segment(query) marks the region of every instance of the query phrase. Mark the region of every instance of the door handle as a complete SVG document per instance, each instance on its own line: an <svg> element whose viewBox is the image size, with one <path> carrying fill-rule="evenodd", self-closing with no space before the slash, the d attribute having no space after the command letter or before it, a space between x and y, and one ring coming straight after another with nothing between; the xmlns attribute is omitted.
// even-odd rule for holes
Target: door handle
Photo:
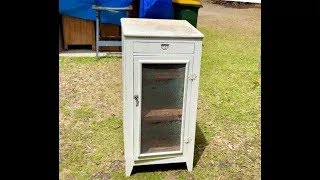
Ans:
<svg viewBox="0 0 320 180"><path fill-rule="evenodd" d="M161 44L161 49L163 50L167 50L169 48L169 44Z"/></svg>
<svg viewBox="0 0 320 180"><path fill-rule="evenodd" d="M138 108L139 104L139 96L138 95L134 95L134 98L136 102L136 105Z"/></svg>

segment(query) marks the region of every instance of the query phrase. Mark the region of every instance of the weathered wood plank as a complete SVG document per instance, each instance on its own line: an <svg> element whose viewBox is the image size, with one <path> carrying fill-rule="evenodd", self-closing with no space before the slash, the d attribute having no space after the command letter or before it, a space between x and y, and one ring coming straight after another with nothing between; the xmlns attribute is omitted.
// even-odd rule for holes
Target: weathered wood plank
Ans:
<svg viewBox="0 0 320 180"><path fill-rule="evenodd" d="M69 45L91 45L94 50L95 48L95 39L94 22L77 18L75 18L67 16L62 16L63 35L65 48L66 50Z"/></svg>
<svg viewBox="0 0 320 180"><path fill-rule="evenodd" d="M182 109L160 109L158 110L153 110L146 112L143 113L143 119L141 119L145 122L151 123L160 122L170 121L181 120L182 114Z"/></svg>

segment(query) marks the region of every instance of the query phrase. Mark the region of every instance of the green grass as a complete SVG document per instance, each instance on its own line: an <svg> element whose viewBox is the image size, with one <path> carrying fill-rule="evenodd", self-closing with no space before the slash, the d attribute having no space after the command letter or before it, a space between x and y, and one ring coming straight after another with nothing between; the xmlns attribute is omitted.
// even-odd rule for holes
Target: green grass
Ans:
<svg viewBox="0 0 320 180"><path fill-rule="evenodd" d="M148 180L155 179L260 179L260 73L258 67L260 56L260 37L231 30L220 30L212 28L200 27L200 31L205 34L201 67L197 122L197 126L194 169L191 173L184 169L149 172L140 172L132 175L129 179ZM124 179L124 165L122 123L122 105L121 58L104 58L97 62L94 58L60 58L60 175L60 179Z"/></svg>

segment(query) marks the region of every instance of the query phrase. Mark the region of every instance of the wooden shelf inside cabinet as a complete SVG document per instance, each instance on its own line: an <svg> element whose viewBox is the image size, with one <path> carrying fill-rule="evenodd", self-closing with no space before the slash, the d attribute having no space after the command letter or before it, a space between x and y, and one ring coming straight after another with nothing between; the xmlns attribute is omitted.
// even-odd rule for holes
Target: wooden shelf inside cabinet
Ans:
<svg viewBox="0 0 320 180"><path fill-rule="evenodd" d="M166 72L159 72L155 73L155 80L160 80L171 79L184 78L185 74L177 71L168 71Z"/></svg>
<svg viewBox="0 0 320 180"><path fill-rule="evenodd" d="M181 122L182 113L182 109L161 109L157 110L152 110L143 113L143 121L149 123L166 122L180 120Z"/></svg>
<svg viewBox="0 0 320 180"><path fill-rule="evenodd" d="M169 146L167 147L152 147L147 150L143 150L143 153L154 153L159 152L174 151L178 151L180 147L178 146Z"/></svg>
<svg viewBox="0 0 320 180"><path fill-rule="evenodd" d="M146 81L161 80L178 79L184 78L185 77L185 73L181 71L175 70L171 70L167 69L166 71L161 71L151 72L147 72L150 73L150 76L144 77Z"/></svg>
<svg viewBox="0 0 320 180"><path fill-rule="evenodd" d="M141 147L142 153L151 153L167 151L178 151L180 148L181 147L174 142L171 142L167 140L153 139L151 140L146 140L142 141L144 142Z"/></svg>

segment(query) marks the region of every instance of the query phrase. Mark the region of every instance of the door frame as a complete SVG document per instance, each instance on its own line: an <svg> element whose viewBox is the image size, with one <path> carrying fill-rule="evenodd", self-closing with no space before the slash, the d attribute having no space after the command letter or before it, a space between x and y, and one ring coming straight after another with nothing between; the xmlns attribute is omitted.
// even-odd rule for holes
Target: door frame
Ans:
<svg viewBox="0 0 320 180"><path fill-rule="evenodd" d="M133 142L134 156L134 160L157 159L168 158L172 157L183 156L183 154L186 154L187 148L184 141L188 137L189 123L188 119L190 111L190 103L191 87L192 83L190 82L188 76L194 71L192 70L193 64L193 55L179 55L157 56L144 56L138 55L133 57L134 63L133 77L134 83L134 90L133 94L138 96L139 105L137 107L135 101L133 101L133 112L134 118L133 129L134 138L133 136L134 144ZM184 85L183 110L181 127L180 144L180 151L174 151L151 153L140 154L141 148L141 117L142 81L142 64L186 64L185 76Z"/></svg>

